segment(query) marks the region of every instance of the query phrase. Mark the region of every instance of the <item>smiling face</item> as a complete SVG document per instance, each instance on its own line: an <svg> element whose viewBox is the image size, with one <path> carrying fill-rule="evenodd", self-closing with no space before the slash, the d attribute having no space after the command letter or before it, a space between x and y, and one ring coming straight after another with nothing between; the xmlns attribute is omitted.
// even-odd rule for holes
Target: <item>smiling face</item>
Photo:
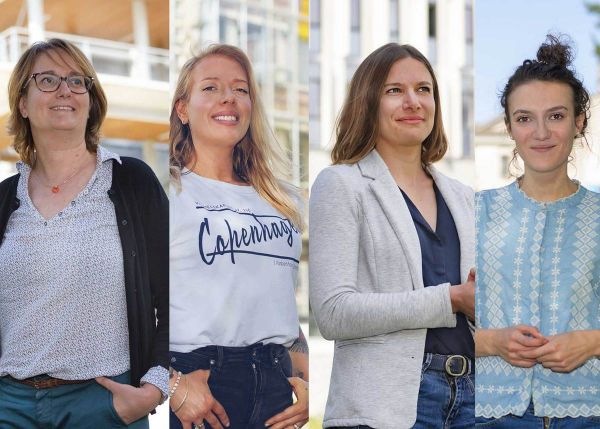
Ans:
<svg viewBox="0 0 600 429"><path fill-rule="evenodd" d="M395 61L388 74L379 106L379 136L377 145L384 145L420 146L433 129L435 114L435 103L433 93L433 80L425 65L416 59L409 57Z"/></svg>
<svg viewBox="0 0 600 429"><path fill-rule="evenodd" d="M242 66L236 61L228 57L220 55L210 55L195 65L192 71L188 100L181 100L176 104L177 113L182 123L189 123L192 134L192 138L196 147L200 145L223 145L232 149L246 134L249 127L252 104L249 92L248 78Z"/></svg>
<svg viewBox="0 0 600 429"><path fill-rule="evenodd" d="M37 87L35 81L31 78L19 102L19 111L23 117L28 118L34 137L58 131L80 134L83 141L90 108L90 102L89 93L79 94L72 93L63 80L56 92L42 92ZM39 55L32 68L32 73L47 73L62 77L63 76L84 75L82 71L70 57L61 51L48 51Z"/></svg>
<svg viewBox="0 0 600 429"><path fill-rule="evenodd" d="M525 167L525 175L529 171L533 172L544 173L552 172L563 169L566 175L568 159L573 146L574 138L581 132L584 118L583 114L576 117L574 113L574 105L572 89L566 84L556 82L532 81L516 87L508 99L509 122L507 126L516 144L517 151L523 160Z"/></svg>

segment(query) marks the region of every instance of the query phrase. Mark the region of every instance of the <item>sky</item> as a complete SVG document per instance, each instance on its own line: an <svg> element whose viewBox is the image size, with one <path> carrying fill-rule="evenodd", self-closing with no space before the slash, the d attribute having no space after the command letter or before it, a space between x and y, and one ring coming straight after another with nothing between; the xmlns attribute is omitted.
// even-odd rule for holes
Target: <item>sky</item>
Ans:
<svg viewBox="0 0 600 429"><path fill-rule="evenodd" d="M537 50L548 32L567 34L573 41L575 59L573 65L577 73L590 93L597 92L598 68L599 63L594 52L594 39L600 40L600 31L595 24L600 21L600 17L588 12L583 0L476 0L474 9L475 13L475 46L474 53L475 75L475 121L477 125L483 124L497 117L502 111L499 101L499 93L514 70L526 59L535 59Z"/></svg>

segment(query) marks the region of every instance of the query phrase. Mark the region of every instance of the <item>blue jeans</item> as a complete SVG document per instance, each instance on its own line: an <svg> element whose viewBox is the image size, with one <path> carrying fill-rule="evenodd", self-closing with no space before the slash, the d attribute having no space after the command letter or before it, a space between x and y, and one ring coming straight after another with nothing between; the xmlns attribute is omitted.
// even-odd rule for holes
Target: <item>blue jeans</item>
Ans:
<svg viewBox="0 0 600 429"><path fill-rule="evenodd" d="M118 415L113 407L112 393L93 380L79 384L65 385L44 389L40 389L19 383L7 377L1 377L0 382L0 429L31 429L112 428L148 429L149 425L147 416L129 425L125 424ZM120 383L128 384L130 380L129 372L110 378Z"/></svg>
<svg viewBox="0 0 600 429"><path fill-rule="evenodd" d="M417 419L413 429L470 429L474 427L475 418L474 413L474 374L468 374L457 377L449 375L442 371L429 369L432 354L425 354L424 359L417 408Z"/></svg>
<svg viewBox="0 0 600 429"><path fill-rule="evenodd" d="M292 405L292 389L287 379L291 374L291 360L287 349L280 345L270 344L266 345L257 344L247 347L232 347L210 346L197 349L189 353L171 352L171 366L185 374L200 369L211 369L208 384L213 396L224 408L230 420L229 429L264 429L266 420ZM170 415L170 429L179 429L183 426L171 410ZM207 429L211 428L208 423L204 422Z"/></svg>
<svg viewBox="0 0 600 429"><path fill-rule="evenodd" d="M590 417L581 417L571 418L573 417L558 418L538 417L534 415L534 407L532 402L522 417L510 414L499 418L490 418L476 417L476 428L505 429L596 429L600 428L600 416Z"/></svg>

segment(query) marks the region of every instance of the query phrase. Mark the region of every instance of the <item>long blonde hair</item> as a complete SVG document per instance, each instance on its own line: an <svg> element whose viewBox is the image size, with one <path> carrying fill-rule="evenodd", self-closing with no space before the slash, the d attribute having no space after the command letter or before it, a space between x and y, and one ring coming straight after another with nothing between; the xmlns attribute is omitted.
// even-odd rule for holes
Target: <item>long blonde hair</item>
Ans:
<svg viewBox="0 0 600 429"><path fill-rule="evenodd" d="M287 218L298 228L302 227L302 216L291 195L292 187L285 185L281 178L288 176L291 169L290 162L277 142L271 129L268 124L263 106L260 100L250 61L244 52L236 47L224 44L213 44L196 56L187 61L182 67L174 94L170 118L170 173L173 180L179 184L182 168L196 163L196 155L189 124L183 124L177 114L176 107L180 101L185 102L189 101L193 69L204 58L214 55L225 56L239 63L247 75L250 100L252 104L249 128L244 137L234 146L232 158L234 172L244 181L253 187L260 196Z"/></svg>

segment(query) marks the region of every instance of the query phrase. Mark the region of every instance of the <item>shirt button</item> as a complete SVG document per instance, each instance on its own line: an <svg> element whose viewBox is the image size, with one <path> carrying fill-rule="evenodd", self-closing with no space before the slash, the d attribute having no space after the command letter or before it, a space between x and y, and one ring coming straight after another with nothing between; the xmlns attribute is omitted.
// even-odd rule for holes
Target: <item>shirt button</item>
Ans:
<svg viewBox="0 0 600 429"><path fill-rule="evenodd" d="M127 225L128 221L127 223L127 220L123 219L121 223L122 223L123 226Z"/></svg>
<svg viewBox="0 0 600 429"><path fill-rule="evenodd" d="M136 256L136 252L134 251L132 251L131 254L132 257L135 257Z"/></svg>
<svg viewBox="0 0 600 429"><path fill-rule="evenodd" d="M58 215L60 218L63 214L63 212L59 212Z"/></svg>
<svg viewBox="0 0 600 429"><path fill-rule="evenodd" d="M76 205L76 201L71 201L71 206L75 206Z"/></svg>
<svg viewBox="0 0 600 429"><path fill-rule="evenodd" d="M48 222L46 220L44 223L44 226L47 226Z"/></svg>

